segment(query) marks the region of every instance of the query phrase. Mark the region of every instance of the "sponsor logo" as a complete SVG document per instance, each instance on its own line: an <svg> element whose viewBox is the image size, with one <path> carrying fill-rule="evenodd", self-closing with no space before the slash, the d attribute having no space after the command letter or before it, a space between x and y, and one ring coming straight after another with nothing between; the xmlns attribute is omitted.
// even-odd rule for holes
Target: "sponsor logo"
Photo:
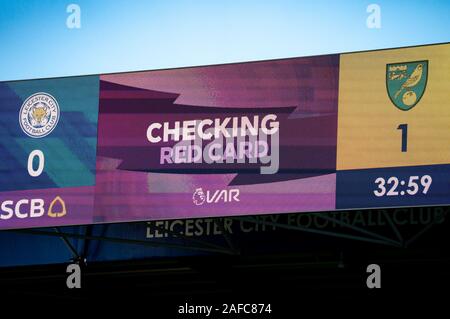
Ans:
<svg viewBox="0 0 450 319"><path fill-rule="evenodd" d="M54 97L47 93L41 92L32 95L25 100L21 107L19 115L19 123L24 133L33 138L41 138L46 136L54 130L58 123L60 115L60 111L58 103Z"/></svg>
<svg viewBox="0 0 450 319"><path fill-rule="evenodd" d="M65 216L67 214L66 207L65 203L61 197L57 196L56 196L54 200L50 203L48 210L48 216L54 218L56 217L57 218ZM57 209L58 205L60 208L60 210Z"/></svg>
<svg viewBox="0 0 450 319"><path fill-rule="evenodd" d="M239 197L240 193L240 189L225 189L212 191L208 190L205 193L202 188L197 188L194 192L192 198L195 205L199 206L205 203L210 204L221 203L238 202L240 201Z"/></svg>
<svg viewBox="0 0 450 319"><path fill-rule="evenodd" d="M395 106L401 110L406 111L412 109L420 100L425 92L428 75L428 61L424 60L424 61L407 62L399 63L387 64L386 69L386 86L389 98Z"/></svg>
<svg viewBox="0 0 450 319"><path fill-rule="evenodd" d="M64 200L60 196L56 196L46 210L45 200L40 198L28 199L21 199L16 201L10 200L5 200L0 203L0 220L8 220L14 217L21 219L30 218L37 218L46 215L53 218L59 218L65 216L67 213L66 206Z"/></svg>

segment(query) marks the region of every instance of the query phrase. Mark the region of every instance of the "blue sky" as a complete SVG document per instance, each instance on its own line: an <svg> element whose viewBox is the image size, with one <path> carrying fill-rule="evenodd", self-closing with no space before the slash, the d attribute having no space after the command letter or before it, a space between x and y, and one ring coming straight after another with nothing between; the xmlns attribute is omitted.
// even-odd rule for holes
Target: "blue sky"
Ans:
<svg viewBox="0 0 450 319"><path fill-rule="evenodd" d="M445 42L450 42L450 1L376 1L336 1L238 0L234 1L172 0L159 1L123 0L70 1L54 0L0 0L0 81L11 80L156 69L271 59L396 47ZM66 25L67 14L66 9L71 2L81 7L81 29L69 29ZM369 29L366 25L367 14L366 9L373 2L381 7L381 29Z"/></svg>

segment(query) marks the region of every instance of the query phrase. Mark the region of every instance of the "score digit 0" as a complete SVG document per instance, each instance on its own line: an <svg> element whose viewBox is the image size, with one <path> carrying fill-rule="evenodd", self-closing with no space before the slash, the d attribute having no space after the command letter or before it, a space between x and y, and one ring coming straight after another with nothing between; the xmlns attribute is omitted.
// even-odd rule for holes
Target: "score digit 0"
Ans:
<svg viewBox="0 0 450 319"><path fill-rule="evenodd" d="M28 172L31 177L36 177L40 176L43 171L44 167L45 161L44 153L40 150L34 150L29 154L28 161ZM38 168L35 170L33 167L33 161L36 156L38 159Z"/></svg>

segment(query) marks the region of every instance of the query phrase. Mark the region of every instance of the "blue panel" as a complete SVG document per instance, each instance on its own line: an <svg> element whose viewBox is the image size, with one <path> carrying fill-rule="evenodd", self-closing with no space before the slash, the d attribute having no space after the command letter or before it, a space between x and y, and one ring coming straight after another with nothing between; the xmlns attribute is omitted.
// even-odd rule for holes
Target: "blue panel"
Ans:
<svg viewBox="0 0 450 319"><path fill-rule="evenodd" d="M337 171L336 203L337 209L381 207L412 206L423 205L436 205L448 203L448 195L450 192L450 165L430 165L428 166L418 166L372 169ZM424 194L425 188L424 184L428 181L427 175L430 176L432 181L428 191ZM412 195L407 192L413 193L415 189L414 183L417 183L418 190L416 194ZM396 183L395 178L398 180L398 186L394 187ZM411 179L411 187L408 186ZM376 197L375 192L380 195ZM377 183L375 181L380 178Z"/></svg>

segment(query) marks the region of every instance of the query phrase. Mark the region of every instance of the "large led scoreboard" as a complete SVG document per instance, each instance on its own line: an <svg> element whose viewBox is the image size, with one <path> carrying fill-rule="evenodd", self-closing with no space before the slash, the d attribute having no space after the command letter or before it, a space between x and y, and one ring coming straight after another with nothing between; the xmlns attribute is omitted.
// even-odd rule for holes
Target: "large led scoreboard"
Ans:
<svg viewBox="0 0 450 319"><path fill-rule="evenodd" d="M362 208L450 204L450 44L435 45L366 52L179 69L6 82L0 84L0 229L82 224L125 221L275 213L323 211Z"/></svg>

